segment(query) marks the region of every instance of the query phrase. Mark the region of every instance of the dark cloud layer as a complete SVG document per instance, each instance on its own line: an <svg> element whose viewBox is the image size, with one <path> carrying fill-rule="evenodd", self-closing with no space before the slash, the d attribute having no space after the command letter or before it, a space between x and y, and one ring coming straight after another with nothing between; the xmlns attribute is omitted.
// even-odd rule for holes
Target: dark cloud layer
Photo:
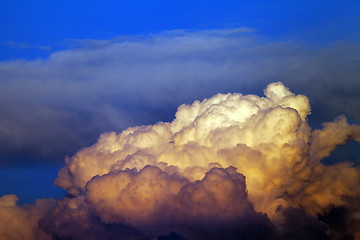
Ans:
<svg viewBox="0 0 360 240"><path fill-rule="evenodd" d="M359 108L360 72L359 45L354 43L335 43L322 48L313 48L293 42L269 42L249 28L237 28L189 32L180 30L164 32L147 36L127 37L104 41L84 40L76 41L76 48L53 53L49 58L30 61L23 60L0 62L0 166L45 161L61 161L64 155L71 155L81 147L90 145L103 131L120 130L130 126L171 120L178 105L211 96L219 92L252 92L259 93L263 86L272 81L282 81L295 91L306 94L311 100L314 114L309 119L318 128L322 122L330 120L342 112L353 122L360 122Z"/></svg>

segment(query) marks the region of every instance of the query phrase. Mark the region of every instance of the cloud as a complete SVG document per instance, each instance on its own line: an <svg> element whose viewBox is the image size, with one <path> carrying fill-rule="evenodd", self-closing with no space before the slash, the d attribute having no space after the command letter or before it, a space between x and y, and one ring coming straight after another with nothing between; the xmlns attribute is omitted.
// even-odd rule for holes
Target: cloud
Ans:
<svg viewBox="0 0 360 240"><path fill-rule="evenodd" d="M358 122L360 117L355 109L359 108L358 92L359 88L359 60L355 53L360 49L357 44L333 44L320 49L314 49L288 41L283 42L269 41L253 29L244 28L196 31L177 30L139 36L127 36L115 39L99 41L88 40L78 41L75 48L54 52L46 59L28 61L24 60L0 62L0 149L2 165L20 164L24 157L31 158L30 162L53 159L60 161L64 155L71 155L82 146L88 146L103 132L114 130L119 131L134 125L151 124L160 121L170 121L178 105L211 96L219 92L258 92L265 85L272 81L281 81L298 92L306 94L311 100L315 113L310 120L316 123L332 120L337 114L344 113L352 121Z"/></svg>
<svg viewBox="0 0 360 240"><path fill-rule="evenodd" d="M244 239L256 239L266 237L274 232L273 226L265 215L255 212L247 197L245 178L232 167L226 169L220 168L212 168L203 179L192 182L175 173L170 174L157 167L148 165L139 171L135 169L128 169L94 177L86 186L84 196L73 198L66 198L60 201L57 209L43 220L43 227L46 231L63 239L70 237L77 239L95 239L100 235L106 234L127 239L155 238L159 236L165 236L169 233L173 233L186 239L218 239L222 237L229 239L236 239L240 236L244 236ZM69 222L74 228L68 228ZM112 226L110 230L104 226ZM97 232L100 228L102 232Z"/></svg>
<svg viewBox="0 0 360 240"><path fill-rule="evenodd" d="M324 124L322 129L312 130L308 124L308 116L311 110L308 98L303 95L296 95L280 82L268 84L264 91L265 96L234 94L218 94L203 100L181 105L178 109L172 122L159 122L155 124L130 127L118 133L112 132L103 133L94 145L79 150L74 156L66 158L65 163L54 183L67 191L67 195L51 208L52 201L40 200L34 205L16 206L16 195L7 195L1 198L0 206L6 216L3 221L12 218L14 228L2 228L4 239L28 236L30 240L40 236L46 239L103 239L264 239L341 239L348 238L359 239L360 234L359 201L360 167L355 167L349 162L342 162L328 166L321 163L336 147L350 140L360 141L360 125L349 125L344 115ZM30 221L29 225L23 226L23 220Z"/></svg>
<svg viewBox="0 0 360 240"><path fill-rule="evenodd" d="M332 122L324 123L322 129L312 130L307 123L310 112L310 105L307 96L294 94L279 81L268 85L264 91L266 97L238 94L218 94L210 98L181 105L178 109L172 122L165 122L128 128L119 133L113 132L103 133L94 145L80 149L73 157L68 157L55 182L59 186L67 191L67 195L51 209L42 201L33 206L22 207L16 206L16 195L2 197L0 207L7 209L3 213L14 216L15 222L24 216L33 216L32 224L15 234L38 234L55 239L109 239L267 239L346 239L360 239L359 201L360 167L341 161L332 165L323 165L321 160L328 156L336 147L350 140L360 141L360 126L348 124L344 116L340 116ZM13 229L4 229L2 235L11 236ZM29 214L35 208L39 213L34 216Z"/></svg>
<svg viewBox="0 0 360 240"><path fill-rule="evenodd" d="M15 42L9 41L11 42L6 42L5 44L11 47L15 48L19 48L28 49L33 48L43 50L51 50L51 47L49 46L32 46L26 43L20 42Z"/></svg>
<svg viewBox="0 0 360 240"><path fill-rule="evenodd" d="M330 154L335 148L337 146L353 140L360 142L360 130L357 126L353 125L349 125L345 116L341 115L342 116L337 117L334 122L326 123L323 124L323 130L315 130L312 135L313 139L310 151L311 157L312 159L317 160L322 159L330 155Z"/></svg>
<svg viewBox="0 0 360 240"><path fill-rule="evenodd" d="M55 200L49 199L48 200L42 199L36 201L35 205L30 205L18 206L17 203L18 199L16 195L5 195L0 198L0 238L3 239L19 240L23 239L36 240L50 240L51 236L43 231L38 227L38 222L55 204Z"/></svg>

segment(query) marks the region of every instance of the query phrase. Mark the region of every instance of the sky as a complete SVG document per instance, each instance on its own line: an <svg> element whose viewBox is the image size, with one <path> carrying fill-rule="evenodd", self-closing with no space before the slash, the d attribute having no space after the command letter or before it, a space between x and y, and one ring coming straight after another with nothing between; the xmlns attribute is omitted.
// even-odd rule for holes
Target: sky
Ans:
<svg viewBox="0 0 360 240"><path fill-rule="evenodd" d="M268 198L265 203L260 201L251 175L254 170L228 161L237 151L250 152L234 145L230 132L207 133L216 122L199 114L194 120L193 151L201 151L213 161L218 163L222 170L212 170L191 162L192 156L210 164L196 153L183 153L188 165L180 165L170 146L166 151L170 156L166 163L177 167L179 176L173 177L174 170L158 165L163 155L141 147L141 140L124 136L130 147L124 147L108 132L115 132L120 135L126 129L138 126L148 126L134 132L133 136L146 136L153 131L167 139L166 130L150 130L161 128L169 128L176 144L188 146L189 128L181 119L191 118L181 105L200 101L209 116L220 119L215 113L221 110L228 119L221 126L240 125L263 137L257 141L267 143L265 134L273 123L264 124L262 132L249 123L234 123L225 107L214 108L203 99L216 99L215 94L238 93L263 97L268 100L253 100L260 106L254 122L284 114L282 122L294 121L290 112L270 114L270 108L293 108L299 113L309 105L309 112L299 122L307 122L296 137L320 152L320 156L314 156L310 146L305 155L322 163L316 167L304 164L306 171L316 172L324 166L328 168L311 179L315 186L326 184L318 181L319 176L332 176L333 166L340 166L338 172L353 172L353 181L359 175L355 168L360 165L359 137L357 127L360 123L360 20L360 1L165 1L53 1L13 1L3 0L0 5L0 195L9 196L3 202L10 202L16 211L30 208L37 212L35 222L44 219L44 206L63 206L63 217L48 217L49 222L64 221L72 201L86 199L88 205L80 209L93 218L87 223L97 225L100 233L112 224L122 224L123 209L105 209L98 204L101 200L92 190L113 178L129 178L136 187L142 176L158 175L172 184L179 193L158 193L177 197L169 206L197 204L185 197L210 183L202 176L232 176L227 180L237 183L250 194L246 197L243 190L231 194L241 194L242 204L228 203L241 213L237 218L251 218L249 230L257 224L264 226L264 235L274 230L268 223L278 223L271 207L274 192L266 192ZM109 232L108 238L125 232L132 236L167 236L171 228L163 228L159 231L146 223L151 214L157 215L161 208L142 218L131 217L126 221L133 227ZM291 201L287 199L287 207L304 204L303 218L321 234L324 226L312 219L315 213L329 220L333 212L321 204L317 210L304 195ZM46 239L48 235L80 239L90 233L69 232L63 236L52 226L44 224L46 234L35 232ZM218 148L223 160L213 160L213 153L203 149L215 143L210 141L216 135L230 146ZM273 153L251 144L248 137L238 141L265 156L259 168L268 162ZM180 224L185 217L201 224L205 230L213 224L183 212L176 216ZM135 161L136 172L126 172L125 163L119 166L114 159L125 157L127 162ZM121 152L120 156L107 155L100 149L107 148L106 141ZM334 201L328 203L340 207L333 211L354 212L352 208ZM286 219L302 209L286 208L281 214ZM251 108L246 105L233 106L225 100L212 100L236 109ZM191 239L193 231L175 228L174 235L181 233ZM277 100L292 96L306 96L310 104L303 100ZM320 133L339 139L324 143ZM273 171L266 168L261 174L281 174L280 168ZM303 151L296 147L289 155L295 158ZM138 209L129 208L128 216L139 215ZM280 238L296 230L290 228L288 233L272 233ZM278 91L291 93L275 97L270 92ZM283 87L266 87L273 82L281 82ZM204 167L200 172L186 172L195 167ZM49 198L64 200L60 203L52 203ZM153 167L147 168L138 162L145 162ZM243 213L250 206L254 206L252 212ZM160 121L172 127L158 126ZM231 220L235 216L225 216L227 222ZM107 158L105 166L98 161ZM102 199L111 205L113 199ZM245 174L245 182L237 174ZM168 221L164 215L158 222ZM245 229L233 234L244 234ZM124 171L117 175L111 171ZM244 117L249 113L239 111ZM353 167L340 165L350 163ZM200 126L209 126L206 131ZM211 237L219 233L210 232ZM239 170L235 173L231 166ZM282 135L290 133L288 129Z"/></svg>

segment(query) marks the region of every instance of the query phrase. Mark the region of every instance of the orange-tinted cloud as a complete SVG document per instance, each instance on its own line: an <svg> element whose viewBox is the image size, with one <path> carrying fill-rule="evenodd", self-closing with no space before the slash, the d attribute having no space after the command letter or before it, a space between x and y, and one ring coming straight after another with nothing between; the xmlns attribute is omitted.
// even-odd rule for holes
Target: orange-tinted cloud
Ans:
<svg viewBox="0 0 360 240"><path fill-rule="evenodd" d="M8 240L20 240L24 239L33 240L52 240L51 235L47 234L42 230L38 226L38 221L43 218L46 213L55 205L55 200L44 200L46 199L36 201L35 205L30 205L18 206L17 203L18 199L16 195L5 195L0 198L0 239Z"/></svg>

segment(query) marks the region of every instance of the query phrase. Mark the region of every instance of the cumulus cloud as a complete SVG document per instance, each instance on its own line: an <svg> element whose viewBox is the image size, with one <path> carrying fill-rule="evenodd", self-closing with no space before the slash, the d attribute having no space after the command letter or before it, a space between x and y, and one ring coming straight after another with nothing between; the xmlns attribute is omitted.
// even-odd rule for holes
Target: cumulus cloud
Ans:
<svg viewBox="0 0 360 240"><path fill-rule="evenodd" d="M47 234L39 228L38 221L43 218L46 213L55 205L55 200L47 199L40 199L36 201L35 205L30 205L18 206L17 203L18 199L16 195L5 195L0 198L0 239L19 240L25 239L34 240L52 240L51 235Z"/></svg>
<svg viewBox="0 0 360 240"><path fill-rule="evenodd" d="M357 54L359 46L355 44L334 44L321 49L313 49L290 41L282 42L268 41L251 28L238 28L195 31L176 30L141 36L125 37L102 41L87 40L77 41L74 48L52 53L47 59L7 61L0 62L0 143L1 165L11 164L16 158L15 165L24 156L31 156L35 159L58 159L94 142L100 133L113 130L122 130L133 125L152 124L159 121L170 121L178 105L211 96L219 92L257 92L270 81L282 81L298 92L304 93L311 98L315 114L311 119L316 123L330 120L340 113L344 113L352 121L360 121L360 117L355 109L359 109L359 60ZM270 93L269 97L276 101L276 94ZM306 110L298 114L305 116Z"/></svg>
<svg viewBox="0 0 360 240"><path fill-rule="evenodd" d="M233 166L225 169L215 167L206 173L203 179L192 182L174 172L170 173L158 167L148 165L139 171L135 169L129 169L118 171L95 177L86 185L84 193L77 197L66 198L60 201L57 208L43 220L43 227L47 232L60 238L74 237L76 239L95 239L105 231L108 236L130 239L154 238L174 233L179 237L186 239L238 239L240 235L245 239L255 239L268 237L274 235L274 227L265 214L255 212L247 196L245 178L242 174L238 173ZM74 227L67 227L70 222ZM103 239L112 239L107 237Z"/></svg>
<svg viewBox="0 0 360 240"><path fill-rule="evenodd" d="M360 167L353 166L351 162L342 162L328 166L322 164L321 160L328 156L336 147L351 140L360 141L360 125L350 125L343 115L330 122L324 123L322 129L312 130L307 123L311 109L307 96L294 94L279 81L268 85L264 91L265 96L235 94L218 94L210 98L179 106L173 121L128 128L119 133L111 132L102 134L95 145L81 149L73 156L66 159L66 164L60 171L55 183L69 193L51 209L43 202L39 202L34 206L16 207L16 196L3 196L0 205L4 213L20 226L22 230L12 234L12 229L4 228L2 233L5 237L14 234L37 234L55 239L105 239L311 239L360 239L360 192L358 187L360 183ZM30 218L32 224L24 227L18 218Z"/></svg>

